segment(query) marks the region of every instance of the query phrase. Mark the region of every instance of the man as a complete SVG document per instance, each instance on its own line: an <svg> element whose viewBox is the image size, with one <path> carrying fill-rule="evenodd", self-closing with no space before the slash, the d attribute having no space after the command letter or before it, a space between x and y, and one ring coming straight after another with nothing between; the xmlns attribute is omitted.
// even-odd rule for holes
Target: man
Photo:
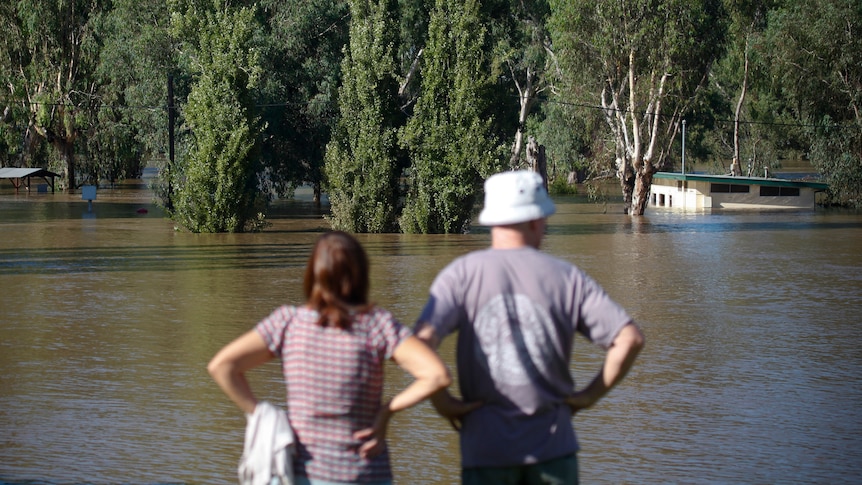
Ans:
<svg viewBox="0 0 862 485"><path fill-rule="evenodd" d="M463 484L570 484L578 482L577 443L571 419L575 413L593 405L624 377L644 343L644 336L628 314L606 294L599 285L574 265L539 251L548 217L556 211L538 174L528 171L513 171L492 175L485 183L485 202L478 223L491 227L491 247L457 258L437 276L416 326L416 335L436 349L443 337L457 331L457 369L463 402L443 391L431 398L436 409L460 428ZM569 369L575 331L608 350L601 369L589 385L577 392Z"/></svg>

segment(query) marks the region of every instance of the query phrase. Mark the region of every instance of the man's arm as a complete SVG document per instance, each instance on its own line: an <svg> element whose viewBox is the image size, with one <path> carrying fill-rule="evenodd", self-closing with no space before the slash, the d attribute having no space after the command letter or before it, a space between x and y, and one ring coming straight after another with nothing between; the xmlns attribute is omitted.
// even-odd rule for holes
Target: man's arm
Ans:
<svg viewBox="0 0 862 485"><path fill-rule="evenodd" d="M590 407L596 403L625 377L645 343L644 335L635 323L631 322L622 328L613 341L606 354L603 366L601 370L587 387L566 398L566 402L572 409L573 413Z"/></svg>
<svg viewBox="0 0 862 485"><path fill-rule="evenodd" d="M436 351L441 341L440 337L438 336L434 327L426 322L421 322L415 326L415 336L424 342L430 347Z"/></svg>

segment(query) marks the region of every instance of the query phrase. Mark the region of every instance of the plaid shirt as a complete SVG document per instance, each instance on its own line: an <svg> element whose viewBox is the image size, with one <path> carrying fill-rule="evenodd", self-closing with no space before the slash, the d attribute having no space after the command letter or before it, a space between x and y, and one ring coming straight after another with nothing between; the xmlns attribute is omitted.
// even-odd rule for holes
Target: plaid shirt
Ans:
<svg viewBox="0 0 862 485"><path fill-rule="evenodd" d="M412 333L384 309L375 307L368 313L356 315L349 330L318 326L318 312L306 308L284 305L257 324L256 328L273 354L281 358L288 394L287 400L289 420L298 442L294 465L296 474L319 480L357 483L392 480L388 451L372 459L362 459L357 452L360 442L352 437L354 432L371 427L380 407L383 388L384 362L390 358L394 349Z"/></svg>

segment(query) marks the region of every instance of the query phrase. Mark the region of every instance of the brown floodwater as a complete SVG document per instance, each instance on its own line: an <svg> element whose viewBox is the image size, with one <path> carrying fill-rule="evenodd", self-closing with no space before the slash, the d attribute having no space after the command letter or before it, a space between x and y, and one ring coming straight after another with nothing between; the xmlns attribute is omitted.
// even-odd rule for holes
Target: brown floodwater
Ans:
<svg viewBox="0 0 862 485"><path fill-rule="evenodd" d="M627 379L599 404L573 419L582 447L580 454L582 483L854 483L862 477L862 316L862 214L840 211L685 214L655 210L636 222L621 214L619 205L596 205L579 196L557 197L558 213L550 219L544 249L587 270L638 320L647 336L647 346ZM300 189L295 200L278 203L270 219L273 225L262 233L198 235L176 230L141 186L100 189L90 211L78 194L17 194L6 185L0 186L0 483L35 484L236 484L236 468L242 449L244 417L215 386L204 369L213 353L283 302L301 302L301 276L312 242L328 227L323 210L312 206L309 192ZM477 227L467 235L359 235L372 260L372 298L410 325L418 315L434 274L455 257L488 244L487 230ZM388 434L397 484L450 484L459 482L458 435L424 403L395 417ZM275 363L253 371L250 377L259 397L281 403L285 395ZM572 371L582 386L597 370L603 354L581 339L576 344ZM406 382L402 371L390 367L387 386L391 393ZM445 341L440 353L451 362L454 337Z"/></svg>

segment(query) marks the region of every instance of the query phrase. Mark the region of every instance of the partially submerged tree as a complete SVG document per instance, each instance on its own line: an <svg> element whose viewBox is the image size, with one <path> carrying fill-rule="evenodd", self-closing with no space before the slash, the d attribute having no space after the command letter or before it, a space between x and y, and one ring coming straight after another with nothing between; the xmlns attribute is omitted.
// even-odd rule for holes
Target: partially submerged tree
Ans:
<svg viewBox="0 0 862 485"><path fill-rule="evenodd" d="M25 137L25 150L35 150L39 138L51 144L59 157L65 177L64 183L72 191L76 186L76 143L86 127L86 112L98 106L96 92L98 85L93 78L100 42L96 35L93 23L111 3L95 0L20 0L0 7L0 18L5 40L0 48L7 95L28 114Z"/></svg>
<svg viewBox="0 0 862 485"><path fill-rule="evenodd" d="M828 0L816 3L798 2L771 13L768 34L774 77L796 118L807 125L810 161L825 175L835 202L862 207L862 105L862 6L858 2L841 0Z"/></svg>
<svg viewBox="0 0 862 485"><path fill-rule="evenodd" d="M411 155L406 203L400 221L401 230L408 233L460 233L469 226L475 200L480 193L483 179L501 167L502 146L492 131L493 113L488 103L489 91L494 85L487 56L486 35L477 0L438 0L431 14L429 40L422 58L422 88L414 113L401 135L401 144Z"/></svg>
<svg viewBox="0 0 862 485"><path fill-rule="evenodd" d="M265 190L268 194L280 197L290 197L297 186L308 183L313 189L315 202L320 203L324 173L324 154L331 137L331 132L339 118L338 89L341 83L341 61L344 56L344 48L349 42L349 8L346 0L263 0L259 2L264 24L261 64L265 73L260 88L261 115L266 124L260 155L265 172Z"/></svg>
<svg viewBox="0 0 862 485"><path fill-rule="evenodd" d="M705 83L709 68L721 52L725 32L722 5L718 0L699 2L691 0L641 0L622 2L551 0L555 51L567 76L580 79L575 85L586 85L600 103L616 146L616 165L627 213L642 216L647 205L653 174L662 167L669 153L683 116L699 90ZM590 100L574 100L584 103Z"/></svg>
<svg viewBox="0 0 862 485"><path fill-rule="evenodd" d="M182 46L184 58L196 76L183 113L192 138L189 150L181 166L183 172L174 174L177 193L175 204L175 219L192 232L240 232L253 228L261 202L257 182L258 167L256 153L262 128L256 111L253 91L260 77L258 52L254 45L255 18L253 9L226 6L218 0L209 5L188 5L173 15L172 21L177 37L187 40Z"/></svg>
<svg viewBox="0 0 862 485"><path fill-rule="evenodd" d="M510 83L517 101L517 112L515 132L509 159L509 169L523 168L524 150L528 120L539 100L540 95L551 87L546 71L551 63L551 39L546 27L550 11L547 0L528 1L501 1L493 23L495 43L493 50L496 62L501 64L500 68L501 82ZM507 108L513 104L505 103ZM504 111L501 116L508 115Z"/></svg>
<svg viewBox="0 0 862 485"><path fill-rule="evenodd" d="M165 8L165 0L114 0L112 9L103 18L104 41L99 57L99 64L96 72L99 85L99 96L102 106L95 118L96 125L91 125L92 136L88 135L88 151L93 159L99 161L94 166L108 178L118 174L119 178L138 176L144 163L168 158L169 150L167 100L167 83L169 75L178 73L170 31L170 10ZM158 167L160 179L154 186L158 197L170 209L167 184L162 182L170 179L171 168L168 161Z"/></svg>
<svg viewBox="0 0 862 485"><path fill-rule="evenodd" d="M396 162L398 111L397 101L398 83L395 76L397 31L394 20L395 1L391 0L350 0L350 43L342 63L342 84L339 96L341 116L325 154L325 171L331 206L331 222L334 228L354 232L389 232L395 230L398 206L397 179L399 173Z"/></svg>

